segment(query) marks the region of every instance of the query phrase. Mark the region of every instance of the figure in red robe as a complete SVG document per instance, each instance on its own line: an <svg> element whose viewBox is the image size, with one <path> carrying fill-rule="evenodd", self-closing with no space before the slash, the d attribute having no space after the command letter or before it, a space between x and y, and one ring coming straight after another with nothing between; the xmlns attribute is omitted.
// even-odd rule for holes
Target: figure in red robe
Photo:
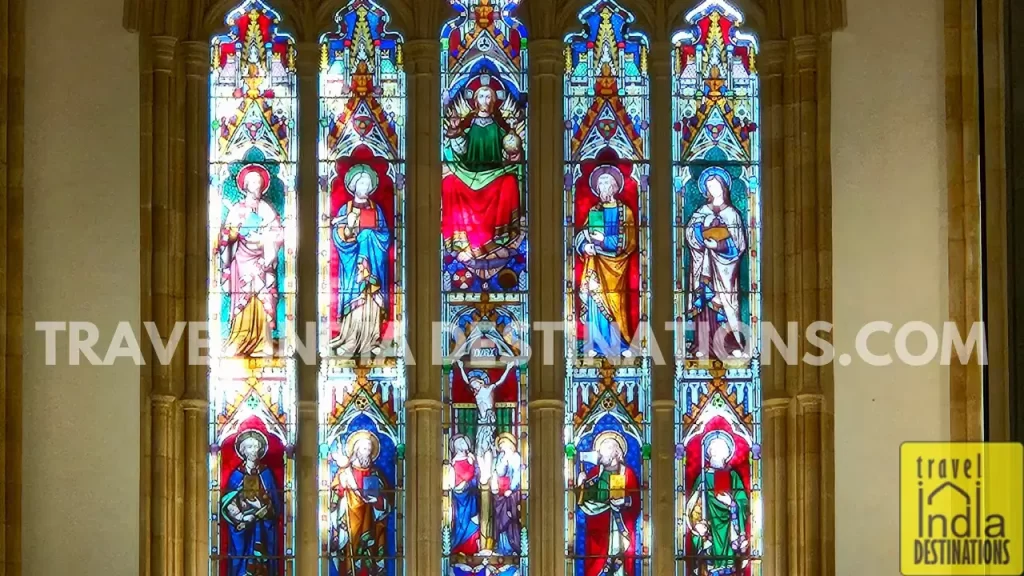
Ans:
<svg viewBox="0 0 1024 576"><path fill-rule="evenodd" d="M480 489L476 461L468 437L460 434L453 437L451 441L451 473L452 480L451 492L452 520L451 553L471 556L480 551Z"/></svg>
<svg viewBox="0 0 1024 576"><path fill-rule="evenodd" d="M517 129L507 121L503 108L510 114L516 113L515 105L508 101L500 80L485 73L471 80L465 88L465 94L455 98L448 107L448 123L445 136L445 175L442 182L442 233L446 250L482 280L489 279L502 270L517 254L524 237L521 220L520 197L520 177L523 157L522 142Z"/></svg>
<svg viewBox="0 0 1024 576"><path fill-rule="evenodd" d="M607 431L599 434L594 442L594 451L579 453L580 461L585 465L590 464L589 470L580 472L577 482L579 492L578 507L586 517L585 524L584 576L636 576L637 520L640 513L640 486L637 474L626 463L627 442L619 432Z"/></svg>

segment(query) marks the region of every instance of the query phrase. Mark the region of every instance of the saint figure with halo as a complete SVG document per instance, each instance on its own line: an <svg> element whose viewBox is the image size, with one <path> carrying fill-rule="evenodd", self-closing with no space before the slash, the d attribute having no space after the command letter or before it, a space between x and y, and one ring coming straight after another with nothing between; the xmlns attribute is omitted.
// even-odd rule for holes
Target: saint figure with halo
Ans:
<svg viewBox="0 0 1024 576"><path fill-rule="evenodd" d="M694 337L689 346L691 355L697 358L709 358L713 354L720 359L742 356L740 301L740 264L747 247L743 216L731 203L732 177L724 168L712 167L705 170L698 179L698 186L706 201L689 218L685 231L686 245L690 255L688 319L694 321ZM719 329L725 330L718 336Z"/></svg>
<svg viewBox="0 0 1024 576"><path fill-rule="evenodd" d="M348 356L379 352L388 303L389 273L388 267L391 237L383 209L370 198L379 186L379 176L373 168L365 164L357 164L348 169L344 176L345 189L354 197L340 208L336 217L331 221L333 241L339 257L338 336L332 340L331 346L338 355Z"/></svg>
<svg viewBox="0 0 1024 576"><path fill-rule="evenodd" d="M599 203L589 211L585 228L578 233L574 242L576 251L583 260L583 269L579 288L580 300L580 315L587 329L584 350L591 357L631 357L630 338L634 327L630 326L627 305L629 281L628 275L630 260L637 248L635 214L618 197L624 186L624 176L618 168L612 165L602 165L594 169L589 178L590 191L599 197Z"/></svg>

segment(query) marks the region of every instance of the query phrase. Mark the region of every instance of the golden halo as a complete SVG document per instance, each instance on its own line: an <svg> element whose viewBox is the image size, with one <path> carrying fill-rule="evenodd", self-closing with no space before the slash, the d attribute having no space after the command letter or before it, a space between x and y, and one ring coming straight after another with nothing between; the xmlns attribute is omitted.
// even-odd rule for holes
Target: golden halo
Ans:
<svg viewBox="0 0 1024 576"><path fill-rule="evenodd" d="M517 439L513 434L506 432L498 435L495 440L495 446L499 446L503 441L507 441L511 443L516 449L518 444Z"/></svg>
<svg viewBox="0 0 1024 576"><path fill-rule="evenodd" d="M240 433L236 436L235 443L235 448L236 454L244 460L245 458L241 451L241 447L243 442L249 439L255 439L259 444L260 448L258 458L262 460L266 455L268 451L268 441L265 435L258 430L251 429Z"/></svg>
<svg viewBox="0 0 1024 576"><path fill-rule="evenodd" d="M613 165L602 165L595 168L592 172L588 181L591 192L595 195L599 195L598 183L601 176L608 175L612 177L618 187L618 191L616 192L616 196L624 191L625 180L624 176L619 168Z"/></svg>
<svg viewBox="0 0 1024 576"><path fill-rule="evenodd" d="M371 461L375 461L379 455L380 449L379 441L374 433L366 430L361 430L350 435L346 441L346 454L351 459L354 453L355 445L360 439L368 439L371 444Z"/></svg>
<svg viewBox="0 0 1024 576"><path fill-rule="evenodd" d="M599 434L595 439L592 446L594 450L597 450L599 446L609 439L614 441L620 447L623 458L627 453L627 444L625 438L619 433L615 431L606 431Z"/></svg>

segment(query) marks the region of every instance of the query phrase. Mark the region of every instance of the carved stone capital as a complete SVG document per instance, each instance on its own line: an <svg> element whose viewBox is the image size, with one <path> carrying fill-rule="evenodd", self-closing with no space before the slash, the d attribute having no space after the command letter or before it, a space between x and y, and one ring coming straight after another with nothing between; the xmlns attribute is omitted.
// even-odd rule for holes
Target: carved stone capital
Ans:
<svg viewBox="0 0 1024 576"><path fill-rule="evenodd" d="M783 74L789 44L786 40L774 40L763 43L760 51L757 56L757 60L762 76L775 76Z"/></svg>
<svg viewBox="0 0 1024 576"><path fill-rule="evenodd" d="M315 79L319 76L321 57L320 59L321 49L320 44L315 42L302 42L297 44L296 49L296 64L297 74L300 79Z"/></svg>
<svg viewBox="0 0 1024 576"><path fill-rule="evenodd" d="M788 398L774 398L765 400L762 404L762 409L765 417L778 416L785 415L787 412L792 399Z"/></svg>
<svg viewBox="0 0 1024 576"><path fill-rule="evenodd" d="M408 41L403 47L404 62L407 71L412 74L437 74L439 70L439 61L440 41L431 39L419 39Z"/></svg>
<svg viewBox="0 0 1024 576"><path fill-rule="evenodd" d="M663 412L667 411L669 412L674 411L676 405L674 400L670 399L660 399L652 401L652 405L654 412Z"/></svg>
<svg viewBox="0 0 1024 576"><path fill-rule="evenodd" d="M164 394L155 394L150 397L151 406L154 411L165 413L170 411L178 400L176 396Z"/></svg>
<svg viewBox="0 0 1024 576"><path fill-rule="evenodd" d="M657 40L652 42L648 56L651 75L655 79L671 77L672 72L672 55L674 48L672 42L665 40Z"/></svg>
<svg viewBox="0 0 1024 576"><path fill-rule="evenodd" d="M802 72L816 69L818 62L818 53L819 37L814 35L803 35L791 40L798 70Z"/></svg>
<svg viewBox="0 0 1024 576"><path fill-rule="evenodd" d="M564 44L561 40L550 39L532 40L528 47L531 72L536 76L562 76L564 68Z"/></svg>
<svg viewBox="0 0 1024 576"><path fill-rule="evenodd" d="M198 41L188 41L182 43L182 48L184 55L186 66L186 75L190 78L206 77L209 73L211 61L211 50L208 42Z"/></svg>
<svg viewBox="0 0 1024 576"><path fill-rule="evenodd" d="M430 411L439 413L443 407L441 401L433 399L411 399L406 402L406 410L409 412Z"/></svg>
<svg viewBox="0 0 1024 576"><path fill-rule="evenodd" d="M173 68L175 56L178 44L178 39L171 36L152 36L150 39L153 57L153 71L169 73Z"/></svg>
<svg viewBox="0 0 1024 576"><path fill-rule="evenodd" d="M193 413L197 412L202 413L209 409L209 402L201 399L187 399L181 401L179 404L184 412L189 413Z"/></svg>
<svg viewBox="0 0 1024 576"><path fill-rule="evenodd" d="M529 402L529 408L531 412L536 411L540 412L547 411L564 411L565 404L563 400L559 399L537 399Z"/></svg>
<svg viewBox="0 0 1024 576"><path fill-rule="evenodd" d="M819 393L813 393L811 394L800 394L795 397L798 408L801 413L826 413L828 405L825 396Z"/></svg>

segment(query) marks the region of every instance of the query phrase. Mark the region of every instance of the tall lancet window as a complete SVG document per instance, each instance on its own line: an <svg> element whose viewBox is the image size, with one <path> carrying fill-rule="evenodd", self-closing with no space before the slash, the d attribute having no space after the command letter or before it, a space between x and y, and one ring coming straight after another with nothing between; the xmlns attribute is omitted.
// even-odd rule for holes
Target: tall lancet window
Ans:
<svg viewBox="0 0 1024 576"><path fill-rule="evenodd" d="M757 39L741 30L742 15L725 0L705 0L687 15L688 26L673 38L674 179L675 315L681 321L676 332L676 517L677 573L681 576L721 574L761 575L760 557L763 550L761 504L760 274L761 210L758 79L755 62Z"/></svg>
<svg viewBox="0 0 1024 576"><path fill-rule="evenodd" d="M483 574L514 576L527 572L526 504L529 485L527 419L528 269L526 169L527 145L527 31L514 15L520 0L450 0L458 15L444 26L441 37L442 137L442 235L441 266L443 337L443 446L444 462L443 575L456 576Z"/></svg>
<svg viewBox="0 0 1024 576"><path fill-rule="evenodd" d="M650 354L647 323L650 304L648 200L649 114L648 39L629 28L635 17L612 0L597 0L578 14L584 30L565 39L565 189L564 193L566 358L567 363L565 441L567 573L577 576L639 576L650 573L649 489L650 475Z"/></svg>
<svg viewBox="0 0 1024 576"><path fill-rule="evenodd" d="M405 391L405 123L406 103L401 36L388 29L389 14L371 0L354 0L336 15L338 30L323 36L320 43L319 178L319 351L321 359L319 398L319 460L321 571L322 576L400 575L404 573Z"/></svg>
<svg viewBox="0 0 1024 576"><path fill-rule="evenodd" d="M210 573L221 576L290 575L293 571L294 529L294 448L296 435L294 335L296 240L296 103L295 47L292 38L279 30L280 16L263 0L247 0L226 16L226 33L212 38L210 93L210 225L209 316L211 360L210 377Z"/></svg>

